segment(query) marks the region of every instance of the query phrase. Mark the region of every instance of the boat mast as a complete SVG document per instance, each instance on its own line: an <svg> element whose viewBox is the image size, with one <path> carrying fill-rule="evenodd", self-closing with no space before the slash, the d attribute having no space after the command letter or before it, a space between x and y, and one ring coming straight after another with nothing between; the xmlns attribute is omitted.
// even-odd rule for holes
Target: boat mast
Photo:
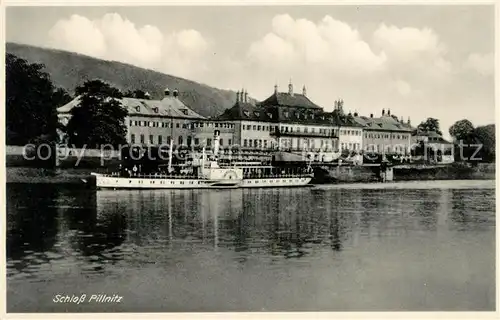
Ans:
<svg viewBox="0 0 500 320"><path fill-rule="evenodd" d="M170 144L169 153L168 171L170 174L172 171L172 158L173 148L173 144L171 140Z"/></svg>
<svg viewBox="0 0 500 320"><path fill-rule="evenodd" d="M217 161L220 144L220 132L219 130L215 130L214 133L214 149L213 153L214 157L214 160Z"/></svg>
<svg viewBox="0 0 500 320"><path fill-rule="evenodd" d="M205 162L205 146L203 146L202 151L202 158L201 165L202 173L204 172Z"/></svg>

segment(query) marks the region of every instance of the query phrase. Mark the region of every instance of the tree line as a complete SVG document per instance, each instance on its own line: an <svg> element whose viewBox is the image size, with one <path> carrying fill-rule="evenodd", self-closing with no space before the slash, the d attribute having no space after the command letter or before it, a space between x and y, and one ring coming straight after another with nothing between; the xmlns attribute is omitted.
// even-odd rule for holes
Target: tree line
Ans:
<svg viewBox="0 0 500 320"><path fill-rule="evenodd" d="M453 138L455 161L462 161L461 156L469 160L469 162L495 162L495 125L493 124L475 127L469 120L465 119L455 122L449 129L449 135ZM442 132L440 128L439 120L434 118L428 118L428 119L420 123L416 129L420 132L435 132L441 136L442 136Z"/></svg>
<svg viewBox="0 0 500 320"><path fill-rule="evenodd" d="M55 87L49 75L44 71L45 65L37 63L31 63L12 54L6 54L6 145L21 145L47 143L52 144L64 142L76 147L98 148L103 144L111 144L115 146L126 143L126 132L125 119L127 112L120 100L123 96L142 97L147 96L141 90L129 91L124 94L116 88L100 80L88 80L75 89L75 94L79 99L78 107L71 109L71 118L65 127L58 122L57 108L66 104L75 98L62 88ZM59 132L63 132L67 138L66 141L59 141Z"/></svg>

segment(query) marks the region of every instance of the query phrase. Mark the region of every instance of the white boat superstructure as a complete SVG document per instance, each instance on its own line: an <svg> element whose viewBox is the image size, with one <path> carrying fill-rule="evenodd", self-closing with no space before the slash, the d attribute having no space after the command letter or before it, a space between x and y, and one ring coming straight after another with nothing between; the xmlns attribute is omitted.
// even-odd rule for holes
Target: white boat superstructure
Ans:
<svg viewBox="0 0 500 320"><path fill-rule="evenodd" d="M115 174L107 174L91 173L95 178L95 186L99 189L103 188L120 189L190 189L213 188L232 188L239 187L241 183L241 180L233 180L229 179L215 180L200 178L182 176L155 174L139 174L128 177L122 177Z"/></svg>
<svg viewBox="0 0 500 320"><path fill-rule="evenodd" d="M305 186L311 181L313 176L311 172L307 171L292 172L292 170L281 169L270 166L246 166L241 163L225 166L220 166L217 160L217 156L219 145L219 135L217 130L214 137L214 157L207 160L204 147L202 152L201 163L197 166L192 166L193 171L187 174L173 174L172 163L172 147L170 148L168 169L167 172L158 172L145 174L137 172L138 168L135 165L132 170L125 173L113 173L109 174L97 173L91 173L95 180L95 186L99 189L103 188L120 189L192 189L215 188L241 188L284 187Z"/></svg>

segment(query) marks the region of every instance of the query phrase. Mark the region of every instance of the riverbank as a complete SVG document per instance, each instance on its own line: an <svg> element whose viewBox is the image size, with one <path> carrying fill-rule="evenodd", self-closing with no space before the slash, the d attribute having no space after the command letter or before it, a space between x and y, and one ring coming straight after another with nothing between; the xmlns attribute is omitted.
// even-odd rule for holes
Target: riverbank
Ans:
<svg viewBox="0 0 500 320"><path fill-rule="evenodd" d="M87 169L49 169L41 168L19 167L6 167L6 183L23 183L46 184L85 184L84 180L87 181L90 177L91 170Z"/></svg>
<svg viewBox="0 0 500 320"><path fill-rule="evenodd" d="M494 180L496 176L495 163L481 163L474 167L469 167L469 166L457 163L452 163L454 164L444 166L434 167L415 167L401 168L395 167L393 168L394 180L397 181L430 180Z"/></svg>
<svg viewBox="0 0 500 320"><path fill-rule="evenodd" d="M494 180L496 177L495 163L487 163L479 164L475 167L459 163L452 163L454 164L435 166L414 165L396 166L392 167L392 175L393 181L443 180ZM324 167L316 168L315 173L314 184L347 183L359 183L380 182L380 166L334 166L332 167Z"/></svg>
<svg viewBox="0 0 500 320"><path fill-rule="evenodd" d="M394 181L443 180L495 180L495 163L490 164L480 164L476 167L469 167L464 165L456 164L440 167L424 167L394 168ZM6 167L6 179L7 183L32 183L55 184L84 184L90 177L90 173L97 169L87 168L63 168L51 169L27 167ZM359 166L355 167L343 167L320 171L320 175L329 175L329 178L315 179L314 184L335 183L377 182L376 173L373 167L366 167ZM107 169L99 168L101 172Z"/></svg>

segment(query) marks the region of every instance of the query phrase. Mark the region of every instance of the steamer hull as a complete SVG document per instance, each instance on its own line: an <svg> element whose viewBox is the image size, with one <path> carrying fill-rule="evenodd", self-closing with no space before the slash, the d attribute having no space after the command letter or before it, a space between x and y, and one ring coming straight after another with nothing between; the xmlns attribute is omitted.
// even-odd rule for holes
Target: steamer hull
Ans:
<svg viewBox="0 0 500 320"><path fill-rule="evenodd" d="M149 178L143 177L123 177L113 176L95 173L92 173L95 179L95 187L98 189L194 189L217 188L222 188L237 187L241 184L241 180L237 179L222 179L214 180L210 179L184 178L171 178L153 177Z"/></svg>
<svg viewBox="0 0 500 320"><path fill-rule="evenodd" d="M238 179L210 179L184 178L141 177L122 177L96 173L91 173L95 180L95 187L98 189L204 189L243 188L262 188L285 187L298 187L308 185L313 178L308 176L298 177L278 177Z"/></svg>

